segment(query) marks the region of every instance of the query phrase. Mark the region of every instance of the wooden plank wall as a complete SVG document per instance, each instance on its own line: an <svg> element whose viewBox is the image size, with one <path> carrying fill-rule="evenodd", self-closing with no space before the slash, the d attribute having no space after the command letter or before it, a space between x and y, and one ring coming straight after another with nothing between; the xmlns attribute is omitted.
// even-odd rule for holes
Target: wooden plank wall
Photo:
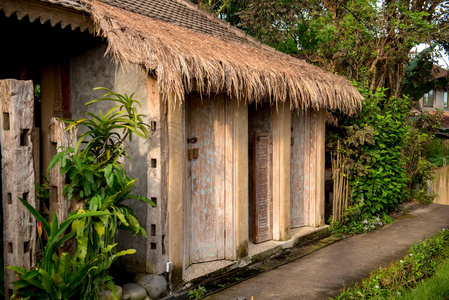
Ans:
<svg viewBox="0 0 449 300"><path fill-rule="evenodd" d="M296 111L292 112L292 125L291 168L291 177L290 181L291 195L291 219L290 226L293 228L303 226L320 226L324 224L324 159L325 109L318 111Z"/></svg>
<svg viewBox="0 0 449 300"><path fill-rule="evenodd" d="M34 119L34 89L32 81L0 80L1 137L2 193L3 214L4 266L15 265L28 269L34 264L36 221L18 199L20 197L24 199L34 207L36 207L34 182L35 178L33 166L33 146L31 135ZM10 298L13 286L9 284L16 279L14 272L5 269L5 300Z"/></svg>

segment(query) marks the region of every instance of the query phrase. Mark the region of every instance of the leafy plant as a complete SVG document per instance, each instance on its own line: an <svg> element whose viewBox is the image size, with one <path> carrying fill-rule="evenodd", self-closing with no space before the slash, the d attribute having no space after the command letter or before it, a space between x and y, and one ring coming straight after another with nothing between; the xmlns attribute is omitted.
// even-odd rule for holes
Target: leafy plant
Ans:
<svg viewBox="0 0 449 300"><path fill-rule="evenodd" d="M52 220L49 224L38 211L24 200L20 199L23 204L40 223L38 230L44 230L48 237L48 240L44 248L43 259L36 267L29 271L17 266L9 266L8 268L16 272L19 279L13 283L15 292L12 298L21 297L36 299L69 299L80 294L79 286L82 285L84 279L90 274L96 274L106 269L119 257L128 254L132 254L136 250L128 250L113 254L105 260L105 254L111 252L115 245L104 249L104 252L89 260L81 262L76 259L79 254L78 250L72 257L69 253L62 253L58 255L61 246L75 236L74 232L65 235L66 230L76 221L91 217L103 217L109 215L107 211L87 212L74 212L58 226L57 214L53 213Z"/></svg>
<svg viewBox="0 0 449 300"><path fill-rule="evenodd" d="M143 120L143 115L138 114L135 105L141 105L132 95L122 95L103 88L96 88L108 91L103 97L89 102L85 105L91 105L100 101L111 101L117 104L104 115L100 110L98 114L86 113L91 118L83 118L76 120L63 120L71 125L66 128L83 127L87 130L78 137L75 148L62 149L50 160L48 171L58 165L61 174L66 176L66 183L62 194L78 202L80 209L70 213L67 219L63 221L59 227L57 217L54 213L49 225L46 219L27 203L21 201L39 221L38 230L44 230L48 237L41 263L34 269L29 271L16 267L11 267L22 278L15 283L16 295L41 299L67 299L76 295L76 299L96 299L105 286L111 290L114 297L116 297L113 279L107 271L113 262L120 256L135 253L133 249L119 252L115 250L115 236L119 228L129 230L135 235L146 235L145 230L141 227L133 210L123 202L129 199L136 199L154 206L153 202L145 197L131 194L137 179L128 177L122 162L123 158L130 158L127 152L129 148L128 144L135 135L141 138L148 138L148 126ZM37 187L38 199L45 203L49 200L48 188L45 184ZM63 251L61 247L64 243L72 239L76 239L76 249L68 253Z"/></svg>
<svg viewBox="0 0 449 300"><path fill-rule="evenodd" d="M349 118L338 115L343 131L331 137L329 145L333 147L335 139L343 136L341 150L345 156L349 167L349 184L352 208L347 209L342 220L332 224L333 232L343 232L354 233L370 231L389 221L388 213L396 208L398 204L408 199L407 189L409 181L405 168L407 159L402 153L404 142L409 133L409 127L405 125L410 107L408 99L391 98L387 101L384 89L378 89L375 94L360 86L359 89L366 99L359 113Z"/></svg>
<svg viewBox="0 0 449 300"><path fill-rule="evenodd" d="M205 295L207 291L206 288L200 285L195 289L189 291L188 294L189 299L199 299Z"/></svg>
<svg viewBox="0 0 449 300"><path fill-rule="evenodd" d="M83 127L87 130L78 137L75 148L62 149L50 160L49 169L54 168L58 163L61 174L67 176L68 182L64 188L63 193L69 200L73 198L83 205L79 212L84 213L102 211L109 212L103 216L91 216L73 221L71 228L77 242L77 261L83 263L91 261L100 255L106 257L108 261L114 257L115 236L119 227L130 231L135 235L146 235L145 230L141 227L133 210L123 203L129 199L136 199L154 206L155 204L148 198L132 194L136 179L127 176L125 169L121 162L122 158L130 158L127 152L129 148L128 144L135 135L141 138L147 139L149 125L143 121L143 115L137 113L136 105L140 106L140 102L134 99L132 95L121 95L105 88L96 88L108 91L103 97L89 102L85 105L90 105L102 101L110 101L117 104L104 115L100 110L98 114L86 113L90 118L83 118L75 120L63 120L69 124L66 130L76 127ZM83 299L97 299L99 292L108 281L107 268L100 268L102 272L93 272L88 275L83 286ZM101 264L105 262L96 261Z"/></svg>

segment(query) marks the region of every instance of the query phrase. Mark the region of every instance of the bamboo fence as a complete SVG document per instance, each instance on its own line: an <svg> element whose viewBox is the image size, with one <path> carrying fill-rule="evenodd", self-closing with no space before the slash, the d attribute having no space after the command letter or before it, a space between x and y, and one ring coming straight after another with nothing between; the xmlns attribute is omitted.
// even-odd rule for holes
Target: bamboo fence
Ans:
<svg viewBox="0 0 449 300"><path fill-rule="evenodd" d="M336 155L332 155L332 163L333 185L333 210L332 221L334 222L341 219L342 214L345 208L350 205L349 200L349 182L348 178L349 168L345 155L340 151L341 147L340 140L338 140L337 145Z"/></svg>

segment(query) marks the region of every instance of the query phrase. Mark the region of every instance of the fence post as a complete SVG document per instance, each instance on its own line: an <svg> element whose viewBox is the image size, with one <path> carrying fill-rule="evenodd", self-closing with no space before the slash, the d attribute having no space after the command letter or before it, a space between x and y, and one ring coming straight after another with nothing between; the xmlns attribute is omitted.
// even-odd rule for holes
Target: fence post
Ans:
<svg viewBox="0 0 449 300"><path fill-rule="evenodd" d="M2 190L3 228L4 262L5 266L14 265L29 269L34 265L36 224L34 218L19 200L19 196L36 208L35 193L35 176L33 160L33 140L31 136L34 124L34 91L32 81L9 80L0 80L0 106L1 144ZM16 280L14 272L6 268L5 273L5 299L9 299L13 288L11 282Z"/></svg>
<svg viewBox="0 0 449 300"><path fill-rule="evenodd" d="M54 168L50 170L49 183L50 205L50 213L56 212L59 224L67 218L69 211L73 210L72 204L75 203L74 199L68 200L66 196L63 196L63 189L66 182L65 177L60 172L58 163ZM66 126L63 121L58 120L55 118L51 118L49 125L50 158L52 157L58 152L69 147L73 147L76 143L76 130L75 128L65 131ZM43 166L45 170L49 166Z"/></svg>

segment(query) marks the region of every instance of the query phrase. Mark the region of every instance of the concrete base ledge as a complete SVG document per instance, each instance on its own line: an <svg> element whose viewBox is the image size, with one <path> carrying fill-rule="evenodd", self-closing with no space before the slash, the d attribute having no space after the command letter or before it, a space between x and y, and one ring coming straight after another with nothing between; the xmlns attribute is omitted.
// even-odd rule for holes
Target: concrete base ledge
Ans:
<svg viewBox="0 0 449 300"><path fill-rule="evenodd" d="M240 271L251 270L253 265L258 264L263 264L268 258L275 257L292 248L299 246L303 244L306 245L317 240L322 239L330 235L330 231L328 226L317 228L314 232L303 235L296 236L287 241L281 242L275 241L271 241L275 246L252 255L250 255L238 261L232 262L229 261L229 265L222 267L203 275L193 278L186 278L186 283L184 286L185 289L190 289L196 286L203 285L209 282L218 281L229 276L239 278L238 274ZM163 299L183 299L181 295L187 293L183 291L171 296ZM216 262L212 262L210 263L197 264L192 267L198 267L202 264L204 268L208 264L218 263ZM316 247L310 247L311 251L315 251ZM245 280L249 278L241 278Z"/></svg>

